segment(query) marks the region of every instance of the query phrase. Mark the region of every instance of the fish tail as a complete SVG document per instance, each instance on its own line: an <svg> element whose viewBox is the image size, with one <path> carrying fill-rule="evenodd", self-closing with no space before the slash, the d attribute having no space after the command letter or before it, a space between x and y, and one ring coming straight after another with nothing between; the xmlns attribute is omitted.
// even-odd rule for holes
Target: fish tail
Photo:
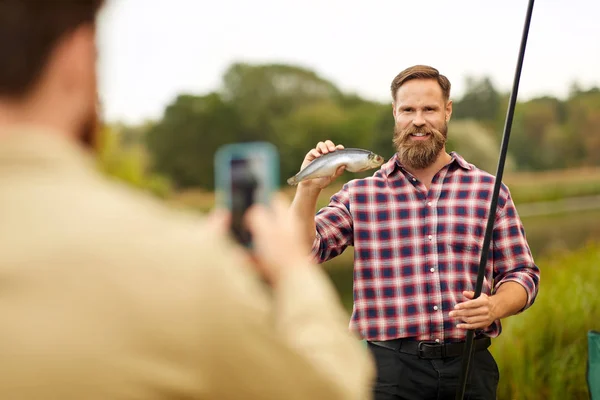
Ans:
<svg viewBox="0 0 600 400"><path fill-rule="evenodd" d="M287 181L288 185L292 185L293 186L298 184L297 178L298 177L294 176L287 179Z"/></svg>

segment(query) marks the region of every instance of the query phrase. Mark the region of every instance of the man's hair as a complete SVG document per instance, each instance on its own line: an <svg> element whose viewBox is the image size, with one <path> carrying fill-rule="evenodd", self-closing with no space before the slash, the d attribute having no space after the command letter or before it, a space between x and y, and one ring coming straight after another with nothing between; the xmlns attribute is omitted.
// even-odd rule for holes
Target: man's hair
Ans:
<svg viewBox="0 0 600 400"><path fill-rule="evenodd" d="M95 24L97 15L105 0L0 0L0 97L20 97L25 95L34 87L44 70L52 51L60 39L84 24Z"/></svg>
<svg viewBox="0 0 600 400"><path fill-rule="evenodd" d="M451 84L447 77L440 74L438 70L430 66L424 65L415 65L400 72L393 80L391 84L391 92L392 98L395 102L397 92L400 87L409 80L418 79L435 79L441 87L444 100L448 100L450 96Z"/></svg>

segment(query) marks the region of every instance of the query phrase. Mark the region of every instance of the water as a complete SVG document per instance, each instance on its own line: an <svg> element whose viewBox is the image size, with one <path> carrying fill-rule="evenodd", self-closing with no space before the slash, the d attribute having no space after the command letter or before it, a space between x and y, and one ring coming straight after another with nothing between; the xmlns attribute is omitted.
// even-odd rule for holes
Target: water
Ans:
<svg viewBox="0 0 600 400"><path fill-rule="evenodd" d="M583 246L587 241L600 241L600 209L546 216L524 217L522 219L525 229L527 238L533 254L535 258L545 257L550 255L556 251L567 251L576 249Z"/></svg>

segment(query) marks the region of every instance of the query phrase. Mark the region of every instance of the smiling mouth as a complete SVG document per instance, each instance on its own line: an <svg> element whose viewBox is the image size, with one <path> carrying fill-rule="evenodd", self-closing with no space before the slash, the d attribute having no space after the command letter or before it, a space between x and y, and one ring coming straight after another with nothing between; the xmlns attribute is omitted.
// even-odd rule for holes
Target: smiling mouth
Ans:
<svg viewBox="0 0 600 400"><path fill-rule="evenodd" d="M410 134L410 136L419 137L424 137L429 135L429 133L412 133L414 134Z"/></svg>

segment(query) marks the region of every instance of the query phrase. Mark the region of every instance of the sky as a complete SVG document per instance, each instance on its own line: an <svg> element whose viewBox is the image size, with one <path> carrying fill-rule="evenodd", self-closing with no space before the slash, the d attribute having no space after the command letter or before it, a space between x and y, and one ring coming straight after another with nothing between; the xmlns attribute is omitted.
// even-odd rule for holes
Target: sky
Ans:
<svg viewBox="0 0 600 400"><path fill-rule="evenodd" d="M99 36L99 88L106 120L131 124L160 118L165 108L180 93L201 95L219 89L223 72L234 62L294 64L311 69L343 90L376 101L390 102L389 85L394 76L403 69L414 64L432 64L452 82L452 96L460 97L464 90L466 76L489 76L498 89L508 92L512 87L528 0L483 1L471 0L344 0L246 0L109 0L100 17ZM600 85L600 25L596 22L600 11L600 2L591 0L537 0L534 5L519 89L519 100L541 95L566 96L572 83L576 81L584 88Z"/></svg>

